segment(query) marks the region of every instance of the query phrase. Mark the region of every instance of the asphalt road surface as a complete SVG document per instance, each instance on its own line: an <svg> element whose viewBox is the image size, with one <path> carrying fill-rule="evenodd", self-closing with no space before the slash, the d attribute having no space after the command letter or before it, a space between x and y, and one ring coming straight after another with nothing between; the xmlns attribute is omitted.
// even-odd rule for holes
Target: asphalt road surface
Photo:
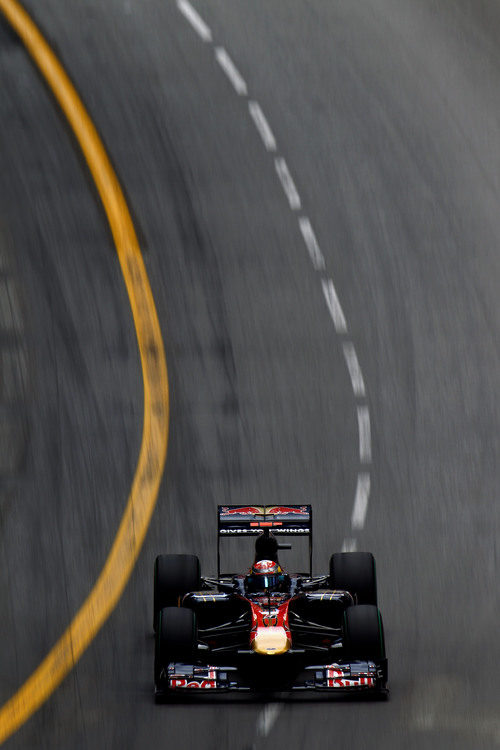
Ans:
<svg viewBox="0 0 500 750"><path fill-rule="evenodd" d="M4 746L11 748L251 748L354 747L488 749L500 746L499 538L500 386L500 3L490 0L192 0L199 17L181 13L174 0L43 1L26 4L67 68L103 138L133 211L165 339L171 392L171 433L166 472L153 522L136 570L118 607L69 677L46 703ZM0 28L0 409L0 700L7 700L39 664L91 589L115 535L133 477L141 437L143 395L139 360L128 299L105 218L72 135L20 43L3 24ZM314 503L316 572L325 571L330 553L353 543L376 554L390 668L391 697L388 703L332 702L265 705L155 706L152 699L152 563L157 552L197 552L207 575L215 570L216 503ZM360 476L371 479L368 503L353 529L352 512ZM308 218L324 260L312 262L297 220ZM365 387L357 389L345 359L344 344L353 344ZM325 301L324 283L333 280L346 328ZM257 102L271 131L256 127L248 102ZM277 169L276 158L284 159L291 179Z"/></svg>

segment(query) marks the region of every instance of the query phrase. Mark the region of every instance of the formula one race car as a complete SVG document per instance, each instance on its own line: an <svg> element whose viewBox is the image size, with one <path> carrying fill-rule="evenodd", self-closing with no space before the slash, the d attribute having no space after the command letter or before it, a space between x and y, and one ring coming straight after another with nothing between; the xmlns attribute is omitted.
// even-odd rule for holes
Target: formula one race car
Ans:
<svg viewBox="0 0 500 750"><path fill-rule="evenodd" d="M354 692L383 697L387 695L387 667L382 620L377 605L375 562L372 554L365 552L342 552L331 555L329 575L312 576L312 506L218 506L218 577L201 577L199 560L195 555L177 554L158 555L154 571L154 627L156 632L154 676L156 701L224 691L254 694L303 691L321 691L331 694ZM221 573L220 541L223 537L256 535L254 563L246 575ZM291 545L279 545L276 537L282 535L309 536L309 573L288 574L279 566L278 551Z"/></svg>

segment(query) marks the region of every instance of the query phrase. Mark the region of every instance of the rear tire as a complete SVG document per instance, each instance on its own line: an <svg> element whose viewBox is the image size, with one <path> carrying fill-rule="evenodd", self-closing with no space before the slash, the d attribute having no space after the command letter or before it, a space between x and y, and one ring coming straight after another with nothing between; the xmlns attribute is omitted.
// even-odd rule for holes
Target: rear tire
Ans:
<svg viewBox="0 0 500 750"><path fill-rule="evenodd" d="M330 559L330 586L334 589L349 591L357 604L364 604L377 605L377 591L375 561L373 555L368 552L344 552L333 554Z"/></svg>
<svg viewBox="0 0 500 750"><path fill-rule="evenodd" d="M187 663L192 663L195 657L197 642L197 633L195 613L191 609L175 607L166 607L159 612L155 646L155 684L159 684L161 670L166 667L168 663L177 661Z"/></svg>
<svg viewBox="0 0 500 750"><path fill-rule="evenodd" d="M164 608L180 606L182 597L188 592L199 590L201 584L199 559L196 555L178 554L166 554L157 556L154 567L154 614L153 625L156 632L159 612Z"/></svg>
<svg viewBox="0 0 500 750"><path fill-rule="evenodd" d="M356 605L346 609L344 615L344 647L347 657L354 660L370 660L377 661L385 658L385 647L383 625L381 615L377 607L373 605Z"/></svg>

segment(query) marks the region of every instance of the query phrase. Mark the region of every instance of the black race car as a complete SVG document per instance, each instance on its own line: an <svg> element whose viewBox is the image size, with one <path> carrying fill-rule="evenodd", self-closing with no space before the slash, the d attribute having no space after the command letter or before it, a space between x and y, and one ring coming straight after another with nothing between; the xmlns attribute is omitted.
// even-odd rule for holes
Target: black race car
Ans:
<svg viewBox="0 0 500 750"><path fill-rule="evenodd" d="M195 555L175 554L158 555L154 567L155 695L157 701L189 695L232 691L253 694L302 691L355 692L383 697L387 695L387 667L382 620L377 604L375 562L372 554L365 552L342 552L331 555L329 574L312 576L312 506L291 506L218 506L218 573L216 577L201 577L199 560ZM220 540L226 536L256 536L254 564L246 575L220 573ZM277 536L309 536L309 573L289 574L282 569L278 559L278 551L289 546L278 545Z"/></svg>

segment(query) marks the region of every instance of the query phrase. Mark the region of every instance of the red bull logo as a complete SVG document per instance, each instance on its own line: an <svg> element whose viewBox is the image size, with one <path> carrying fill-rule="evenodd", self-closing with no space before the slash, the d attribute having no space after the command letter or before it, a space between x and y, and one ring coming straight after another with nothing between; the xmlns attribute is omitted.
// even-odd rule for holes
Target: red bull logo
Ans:
<svg viewBox="0 0 500 750"><path fill-rule="evenodd" d="M283 506L273 506L266 509L266 515L292 514L295 515L308 515L308 511L307 506L302 506L299 508L295 507Z"/></svg>
<svg viewBox="0 0 500 750"><path fill-rule="evenodd" d="M263 515L263 508L256 506L248 506L246 507L241 507L235 508L223 507L221 510L221 515Z"/></svg>

